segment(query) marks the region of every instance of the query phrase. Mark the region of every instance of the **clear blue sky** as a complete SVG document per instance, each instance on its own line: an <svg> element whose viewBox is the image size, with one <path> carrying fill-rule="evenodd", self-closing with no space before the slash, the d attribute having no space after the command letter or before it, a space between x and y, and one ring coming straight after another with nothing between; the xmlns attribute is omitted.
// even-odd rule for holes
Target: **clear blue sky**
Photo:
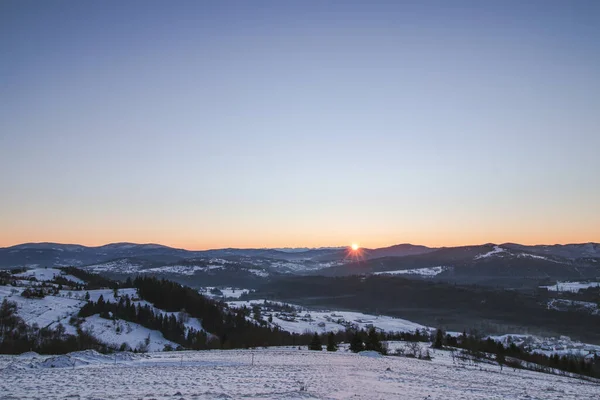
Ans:
<svg viewBox="0 0 600 400"><path fill-rule="evenodd" d="M490 242L554 243L600 241L600 1L421 1L399 2L334 1L212 2L96 1L3 1L0 11L0 247L27 241L50 241L98 244L117 241L156 242L189 248L345 245L354 241L370 247L409 242L438 246Z"/></svg>

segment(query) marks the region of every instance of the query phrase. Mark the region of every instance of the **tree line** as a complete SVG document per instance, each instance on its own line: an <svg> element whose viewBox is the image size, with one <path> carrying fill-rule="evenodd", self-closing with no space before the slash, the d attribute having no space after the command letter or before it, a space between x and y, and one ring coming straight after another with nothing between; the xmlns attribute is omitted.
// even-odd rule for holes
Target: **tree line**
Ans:
<svg viewBox="0 0 600 400"><path fill-rule="evenodd" d="M291 333L269 325L264 321L256 321L249 317L250 311L244 307L240 309L229 308L224 302L210 299L203 296L193 289L168 280L153 277L139 276L131 283L137 290L140 298L169 313L182 312L200 321L203 329L209 333L207 337L208 341L203 343L200 337L191 348L244 348L264 346L299 345L308 345L312 337L310 333L301 334ZM171 332L166 331L169 336L184 347L188 347L190 343L181 337L182 325L175 325L172 318L168 317L170 321L167 325L172 326ZM151 311L144 310L141 324L147 323L143 319L152 320ZM134 314L130 311L122 318L130 321ZM160 318L156 316L154 326L158 327L158 322ZM164 328L166 316L162 318L162 325ZM126 298L124 306L128 306ZM177 334L171 335L172 331Z"/></svg>

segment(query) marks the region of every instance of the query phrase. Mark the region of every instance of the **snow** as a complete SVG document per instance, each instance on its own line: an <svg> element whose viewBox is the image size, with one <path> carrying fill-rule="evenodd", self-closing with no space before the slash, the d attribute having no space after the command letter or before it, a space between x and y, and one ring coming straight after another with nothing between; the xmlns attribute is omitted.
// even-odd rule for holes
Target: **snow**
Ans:
<svg viewBox="0 0 600 400"><path fill-rule="evenodd" d="M360 356L374 358L379 358L383 357L379 352L373 351L362 351L358 353Z"/></svg>
<svg viewBox="0 0 600 400"><path fill-rule="evenodd" d="M208 260L209 264L225 265L228 264L235 264L235 262L228 260L217 258L212 258Z"/></svg>
<svg viewBox="0 0 600 400"><path fill-rule="evenodd" d="M242 296L242 294L247 294L251 291L247 289L245 289L225 288L224 289L220 289L223 294L224 297L229 298L238 298Z"/></svg>
<svg viewBox="0 0 600 400"><path fill-rule="evenodd" d="M221 298L221 297L228 298L240 298L243 294L247 294L252 290L248 289L236 288L230 287L220 288L216 288L221 291L222 295L223 296L211 293L211 290L215 289L215 287L204 287L199 289L199 293L204 296L214 298L216 297Z"/></svg>
<svg viewBox="0 0 600 400"><path fill-rule="evenodd" d="M97 302L100 296L103 296L104 301L108 302L109 301L113 303L118 302L114 295L114 290L110 289L95 289L97 290L92 290L77 292L72 293L76 293L85 295L86 292L90 294L90 300L96 302ZM124 288L117 291L118 296L123 296L128 295L132 299L137 298L137 289L133 288Z"/></svg>
<svg viewBox="0 0 600 400"><path fill-rule="evenodd" d="M481 364L475 365L454 363L447 351L432 351L433 361L391 356L367 357L343 351L333 353L281 348L272 348L263 350L242 350L186 352L175 352L135 355L129 353L105 356L91 351L31 360L20 359L16 356L0 356L1 375L0 391L5 398L27 398L62 399L70 397L88 399L96 398L111 399L133 398L146 399L204 399L245 398L280 399L480 399L598 399L599 384L568 377L508 368L501 369L495 364Z"/></svg>
<svg viewBox="0 0 600 400"><path fill-rule="evenodd" d="M34 269L31 269L22 273L16 274L15 277L28 278L34 278L40 281L52 281L56 276L60 276L75 283L80 284L85 284L85 282L78 278L71 275L64 274L63 270L52 268L38 268Z"/></svg>
<svg viewBox="0 0 600 400"><path fill-rule="evenodd" d="M86 266L82 268L89 272L93 273L110 272L126 274L132 274L143 271L139 271L145 267L141 264L132 262L127 259L123 259L121 260L111 261L103 263L91 265Z"/></svg>
<svg viewBox="0 0 600 400"><path fill-rule="evenodd" d="M272 261L269 266L269 267L282 273L295 273L302 272L315 271L336 266L342 265L350 261L342 260L323 262L316 262L304 259L305 260L289 261Z"/></svg>
<svg viewBox="0 0 600 400"><path fill-rule="evenodd" d="M17 314L29 325L37 324L40 328L48 326L54 328L60 322L64 327L67 334L76 334L76 328L68 323L72 316L77 316L80 309L86 303L84 299L86 291L70 291L64 290L60 292L60 296L46 296L40 299L34 298L28 299L19 295L25 288L15 288L11 286L0 286L0 302L5 298L17 304ZM166 340L159 331L150 330L137 324L121 320L112 321L95 316L86 317L81 327L85 330L89 330L92 335L104 343L116 345L118 348L122 343L126 343L132 348L138 347L150 333L151 343L149 349L153 351L163 350L165 344L171 344L174 348L178 345ZM110 289L87 290L90 295L90 300L97 301L101 295L105 301L118 302L114 295L114 291ZM135 300L133 304L148 305L157 313L169 316L174 315L180 319L180 312L168 312L155 308L152 304L145 301ZM201 323L197 318L189 317L185 324L187 329L204 330ZM127 295L134 300L137 296L137 290L132 288L118 290L118 297ZM67 297L70 292L72 297ZM117 333L117 325L120 329ZM13 294L14 289L18 291Z"/></svg>
<svg viewBox="0 0 600 400"><path fill-rule="evenodd" d="M266 321L268 320L268 315L272 313L273 323L271 324L278 326L283 330L293 333L343 331L348 327L352 326L363 329L368 329L372 326L383 331L394 332L413 332L418 329L430 329L420 324L403 319L386 316L380 316L348 311L322 311L306 310L299 306L285 303L270 302L281 305L289 305L296 309L294 316L284 312L269 311L267 306L264 305L264 300L250 300L248 301L231 301L226 303L233 308L240 308L245 306L251 309L253 305L260 305L262 318Z"/></svg>
<svg viewBox="0 0 600 400"><path fill-rule="evenodd" d="M53 325L59 321L65 326L67 333L75 333L75 328L67 324L70 317L77 314L79 310L85 303L85 301L55 296L47 296L41 299L28 299L19 295L25 288L18 288L18 294L12 295L11 290L15 288L11 286L0 286L0 302L5 298L17 304L17 314L29 325L37 324L41 328Z"/></svg>
<svg viewBox="0 0 600 400"><path fill-rule="evenodd" d="M532 335L516 334L507 334L498 336L490 336L488 337L503 344L508 347L512 342L519 347L524 347L529 349L534 352L544 354L549 356L553 354L566 355L587 355L591 353L600 353L600 346L571 340L568 336L560 336L559 338L551 337L541 337Z"/></svg>
<svg viewBox="0 0 600 400"><path fill-rule="evenodd" d="M39 357L41 356L38 353L31 351L27 352L26 352L19 355L19 358L27 359Z"/></svg>
<svg viewBox="0 0 600 400"><path fill-rule="evenodd" d="M545 288L550 291L565 292L578 292L582 289L586 289L592 287L600 287L600 282L558 282L557 284L550 286L540 286L541 288Z"/></svg>
<svg viewBox="0 0 600 400"><path fill-rule="evenodd" d="M550 260L546 257L533 254L525 253L519 253L517 256L520 258L531 258L544 260L553 261L551 260Z"/></svg>
<svg viewBox="0 0 600 400"><path fill-rule="evenodd" d="M164 316L168 316L175 315L179 320L181 312L169 312L156 308L153 304L143 300L139 300L137 294L137 289L133 288L122 288L124 289L119 289L117 293L119 297L128 295L131 298L134 305L146 306L150 306L155 314L161 314ZM114 297L114 291L110 289L100 289L96 290L91 290L87 291L90 295L90 300L96 302L97 302L100 296L103 296L104 301L114 303L118 303L119 299ZM189 317L188 320L184 324L188 329L192 328L196 330L204 330L200 322L197 318ZM82 296L83 292L79 292L77 296Z"/></svg>
<svg viewBox="0 0 600 400"><path fill-rule="evenodd" d="M474 259L476 260L489 257L506 251L502 248L501 247L496 245L493 250L488 252L488 253L477 255Z"/></svg>
<svg viewBox="0 0 600 400"><path fill-rule="evenodd" d="M247 269L247 271L259 277L265 278L269 276L269 273L263 270L255 269Z"/></svg>
<svg viewBox="0 0 600 400"><path fill-rule="evenodd" d="M143 273L169 273L173 274L186 275L190 276L195 274L196 271L203 271L207 268L198 266L188 266L178 265L176 266L167 266L152 268L141 271L139 272Z"/></svg>
<svg viewBox="0 0 600 400"><path fill-rule="evenodd" d="M97 315L92 316L87 317L84 323L82 323L82 328L88 331L96 337L101 338L103 342L118 348L123 343L127 343L130 348L134 349L143 345L148 336L150 337L149 351L162 351L165 345L170 344L174 349L178 346L177 344L165 339L160 331L151 330L136 323L122 320L110 320L102 318Z"/></svg>
<svg viewBox="0 0 600 400"><path fill-rule="evenodd" d="M435 276L439 274L448 269L448 267L442 266L435 267L427 268L407 269L403 270L387 271L375 272L374 275L388 275L407 274L412 275L431 276Z"/></svg>
<svg viewBox="0 0 600 400"><path fill-rule="evenodd" d="M600 315L600 310L597 303L591 302L571 300L569 299L552 299L548 301L548 309L553 309L559 311L571 311L584 312L589 313L593 315Z"/></svg>

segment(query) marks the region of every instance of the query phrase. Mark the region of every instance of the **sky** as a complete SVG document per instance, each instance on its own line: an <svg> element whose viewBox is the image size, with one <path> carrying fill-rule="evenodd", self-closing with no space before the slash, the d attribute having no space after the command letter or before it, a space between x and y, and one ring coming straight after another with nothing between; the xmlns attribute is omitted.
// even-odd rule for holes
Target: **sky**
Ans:
<svg viewBox="0 0 600 400"><path fill-rule="evenodd" d="M356 243L369 248L411 242L433 246L513 242L526 244L600 242L600 2L596 1L275 1L125 1L3 1L0 9L0 246L43 241L97 245L113 242L159 243L183 248L333 246Z"/></svg>

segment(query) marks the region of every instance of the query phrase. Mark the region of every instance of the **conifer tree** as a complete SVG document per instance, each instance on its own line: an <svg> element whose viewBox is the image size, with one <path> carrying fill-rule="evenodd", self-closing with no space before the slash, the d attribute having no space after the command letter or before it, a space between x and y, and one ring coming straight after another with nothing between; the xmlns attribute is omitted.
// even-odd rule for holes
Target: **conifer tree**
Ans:
<svg viewBox="0 0 600 400"><path fill-rule="evenodd" d="M335 334L332 332L330 332L328 336L327 347L327 351L334 352L338 350L338 346L336 341Z"/></svg>
<svg viewBox="0 0 600 400"><path fill-rule="evenodd" d="M433 348L440 349L443 347L443 343L444 333L441 328L438 328L436 332Z"/></svg>
<svg viewBox="0 0 600 400"><path fill-rule="evenodd" d="M322 351L322 344L319 335L316 333L315 333L309 345L309 350Z"/></svg>
<svg viewBox="0 0 600 400"><path fill-rule="evenodd" d="M371 350L376 351L382 353L384 353L384 349L379 337L379 335L374 327L370 327L365 344L365 349L367 350Z"/></svg>
<svg viewBox="0 0 600 400"><path fill-rule="evenodd" d="M365 350L364 344L359 332L354 332L351 337L350 342L350 350L355 353L361 352L361 351Z"/></svg>

